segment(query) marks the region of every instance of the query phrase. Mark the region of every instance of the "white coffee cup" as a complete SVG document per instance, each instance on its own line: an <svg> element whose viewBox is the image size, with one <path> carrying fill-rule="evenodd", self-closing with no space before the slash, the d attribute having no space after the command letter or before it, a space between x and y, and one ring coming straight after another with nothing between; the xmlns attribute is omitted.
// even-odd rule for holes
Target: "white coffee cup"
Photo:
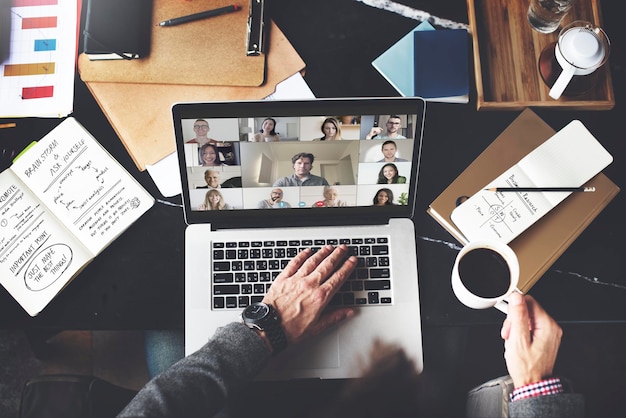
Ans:
<svg viewBox="0 0 626 418"><path fill-rule="evenodd" d="M557 100L561 96L567 86L570 82L573 76L582 76L591 74L598 68L604 64L608 58L610 47L610 43L605 31L589 22L581 21L574 21L561 30L555 49L555 55L558 62L563 70L549 92L550 97Z"/></svg>
<svg viewBox="0 0 626 418"><path fill-rule="evenodd" d="M456 258L452 272L452 288L458 300L468 307L475 309L483 309L495 307L506 313L506 300L510 294L516 291L519 279L519 261L514 251L505 243L494 240L481 240L468 243L461 249Z"/></svg>

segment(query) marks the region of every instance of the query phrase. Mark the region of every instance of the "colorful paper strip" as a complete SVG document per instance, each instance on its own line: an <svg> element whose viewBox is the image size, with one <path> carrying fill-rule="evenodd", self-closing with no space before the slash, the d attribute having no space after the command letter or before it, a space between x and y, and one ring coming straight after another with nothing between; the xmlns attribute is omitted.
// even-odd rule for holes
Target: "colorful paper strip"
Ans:
<svg viewBox="0 0 626 418"><path fill-rule="evenodd" d="M58 0L12 0L12 6L15 7L20 7L39 6L56 5L58 4Z"/></svg>
<svg viewBox="0 0 626 418"><path fill-rule="evenodd" d="M34 29L53 28L57 26L57 16L44 16L44 17L22 18L22 29L26 30L27 29Z"/></svg>
<svg viewBox="0 0 626 418"><path fill-rule="evenodd" d="M4 66L4 77L17 76L39 75L48 74L54 74L55 70L55 62L46 62L44 63L20 64L10 64Z"/></svg>
<svg viewBox="0 0 626 418"><path fill-rule="evenodd" d="M54 86L42 86L38 87L32 87L26 88L26 87L22 89L22 99L27 99L48 98L53 97Z"/></svg>
<svg viewBox="0 0 626 418"><path fill-rule="evenodd" d="M35 52L44 51L52 51L56 50L56 39L38 39L40 40L35 40L34 45L34 50Z"/></svg>

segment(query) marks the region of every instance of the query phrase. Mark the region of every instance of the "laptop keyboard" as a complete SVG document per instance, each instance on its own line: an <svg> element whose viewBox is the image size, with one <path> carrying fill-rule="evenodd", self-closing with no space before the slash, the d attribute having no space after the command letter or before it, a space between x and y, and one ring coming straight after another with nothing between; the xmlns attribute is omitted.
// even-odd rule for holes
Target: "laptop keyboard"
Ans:
<svg viewBox="0 0 626 418"><path fill-rule="evenodd" d="M379 306L392 304L392 293L388 237L371 237L345 238L251 241L224 241L212 243L212 303L213 309L241 309L252 303L260 302L276 277L296 254L308 247L316 251L328 244L333 245L346 244L351 254L356 256L358 260L357 268L330 302L330 306Z"/></svg>

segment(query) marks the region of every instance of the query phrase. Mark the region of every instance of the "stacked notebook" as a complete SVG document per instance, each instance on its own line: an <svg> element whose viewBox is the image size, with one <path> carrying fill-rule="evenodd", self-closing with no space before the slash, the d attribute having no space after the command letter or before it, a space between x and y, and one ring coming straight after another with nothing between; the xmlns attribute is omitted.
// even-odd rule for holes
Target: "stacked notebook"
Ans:
<svg viewBox="0 0 626 418"><path fill-rule="evenodd" d="M428 213L460 242L465 245L469 240L468 234L472 240L481 238L480 228L461 228L461 223L466 221L456 210L463 211L475 206L470 200L464 201L475 196L483 200L480 196L485 193L484 189L536 149L553 137L555 131L533 112L528 109L523 112L484 150L430 205ZM514 238L504 237L520 259L520 278L518 289L526 293L571 244L600 213L621 189L600 172L583 185L595 187L595 193L572 193L557 203L538 220ZM505 205L497 211L492 213L506 215L511 220L509 206ZM547 156L546 163L558 166L560 156ZM505 227L501 222L495 227ZM470 219L476 226L475 219ZM488 226L489 232L494 230Z"/></svg>
<svg viewBox="0 0 626 418"><path fill-rule="evenodd" d="M431 101L466 103L469 101L469 69L468 36L467 31L460 29L443 29L437 30L426 20L408 33L372 62L375 69L404 97L418 96Z"/></svg>

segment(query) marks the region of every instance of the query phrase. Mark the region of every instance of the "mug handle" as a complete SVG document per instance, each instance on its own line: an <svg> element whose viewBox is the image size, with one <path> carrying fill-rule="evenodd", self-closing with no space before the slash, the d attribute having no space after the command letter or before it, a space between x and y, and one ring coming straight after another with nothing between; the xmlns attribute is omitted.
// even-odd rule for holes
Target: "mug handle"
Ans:
<svg viewBox="0 0 626 418"><path fill-rule="evenodd" d="M508 314L508 310L509 296L508 296L499 302L494 305L495 308L500 311L506 315ZM522 295L524 295L524 293L520 291L517 287L514 291Z"/></svg>
<svg viewBox="0 0 626 418"><path fill-rule="evenodd" d="M572 78L576 69L573 65L568 65L563 70L549 92L549 96L556 100L559 99L562 94Z"/></svg>

